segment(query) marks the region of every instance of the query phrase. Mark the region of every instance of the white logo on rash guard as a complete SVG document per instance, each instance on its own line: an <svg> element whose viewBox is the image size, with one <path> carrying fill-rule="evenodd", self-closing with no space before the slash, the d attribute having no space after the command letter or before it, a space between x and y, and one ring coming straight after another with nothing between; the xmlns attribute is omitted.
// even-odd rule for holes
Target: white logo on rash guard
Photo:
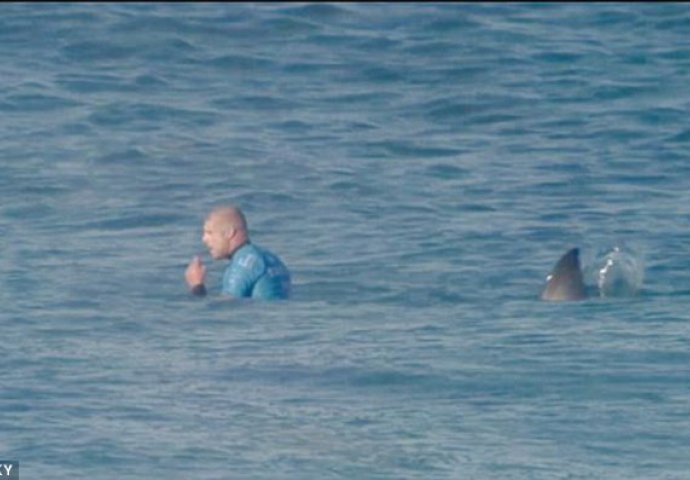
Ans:
<svg viewBox="0 0 690 480"><path fill-rule="evenodd" d="M248 255L239 259L238 263L241 267L249 269L249 268L253 267L257 260L257 259L258 258L253 255Z"/></svg>

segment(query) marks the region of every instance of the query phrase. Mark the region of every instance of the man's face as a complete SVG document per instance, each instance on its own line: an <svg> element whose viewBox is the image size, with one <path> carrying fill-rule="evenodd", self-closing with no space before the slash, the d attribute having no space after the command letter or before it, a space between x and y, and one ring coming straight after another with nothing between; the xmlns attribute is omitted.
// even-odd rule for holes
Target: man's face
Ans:
<svg viewBox="0 0 690 480"><path fill-rule="evenodd" d="M202 240L208 249L211 256L215 259L219 259L227 257L229 253L230 238L227 232L219 226L212 216L204 222Z"/></svg>

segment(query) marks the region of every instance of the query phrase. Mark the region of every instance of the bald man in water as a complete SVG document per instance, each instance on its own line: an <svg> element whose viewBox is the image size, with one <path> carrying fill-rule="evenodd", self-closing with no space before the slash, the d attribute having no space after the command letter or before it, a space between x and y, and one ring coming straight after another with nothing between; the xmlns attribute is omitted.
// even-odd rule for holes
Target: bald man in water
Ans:
<svg viewBox="0 0 690 480"><path fill-rule="evenodd" d="M287 268L276 255L250 242L245 216L239 208L233 205L214 208L206 218L203 228L203 241L213 259L228 259L230 263L223 274L222 294L235 298L285 299L289 297L291 285L290 274ZM185 273L186 281L192 293L202 296L206 294L205 281L206 269L197 255L190 262Z"/></svg>

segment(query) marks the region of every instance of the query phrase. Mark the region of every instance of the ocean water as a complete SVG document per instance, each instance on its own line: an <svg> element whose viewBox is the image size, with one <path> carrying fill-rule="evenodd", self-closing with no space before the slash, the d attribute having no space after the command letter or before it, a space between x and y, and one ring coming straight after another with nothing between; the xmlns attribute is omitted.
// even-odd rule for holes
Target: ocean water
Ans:
<svg viewBox="0 0 690 480"><path fill-rule="evenodd" d="M440 3L185 3L11 3L0 6L0 324L2 331L0 406L0 458L20 461L22 479L690 479L690 420L690 5L679 3ZM223 266L204 253L200 228L208 208L228 201L243 207L255 242L278 253L293 271L294 297L285 303L224 302L216 293ZM577 245L587 267L607 248L624 247L643 267L643 288L635 297L593 298L583 302L547 303L537 300L545 277L561 254ZM209 298L191 298L182 279L187 261L201 251L209 269Z"/></svg>

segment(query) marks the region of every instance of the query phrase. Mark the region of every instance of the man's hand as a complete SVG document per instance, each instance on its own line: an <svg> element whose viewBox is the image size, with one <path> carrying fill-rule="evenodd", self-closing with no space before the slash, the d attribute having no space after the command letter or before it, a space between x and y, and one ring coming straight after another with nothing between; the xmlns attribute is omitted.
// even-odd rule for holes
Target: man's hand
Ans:
<svg viewBox="0 0 690 480"><path fill-rule="evenodd" d="M185 274L185 278L188 285L190 289L194 290L194 288L204 284L206 272L205 266L203 264L199 256L195 256L190 262L186 270Z"/></svg>

